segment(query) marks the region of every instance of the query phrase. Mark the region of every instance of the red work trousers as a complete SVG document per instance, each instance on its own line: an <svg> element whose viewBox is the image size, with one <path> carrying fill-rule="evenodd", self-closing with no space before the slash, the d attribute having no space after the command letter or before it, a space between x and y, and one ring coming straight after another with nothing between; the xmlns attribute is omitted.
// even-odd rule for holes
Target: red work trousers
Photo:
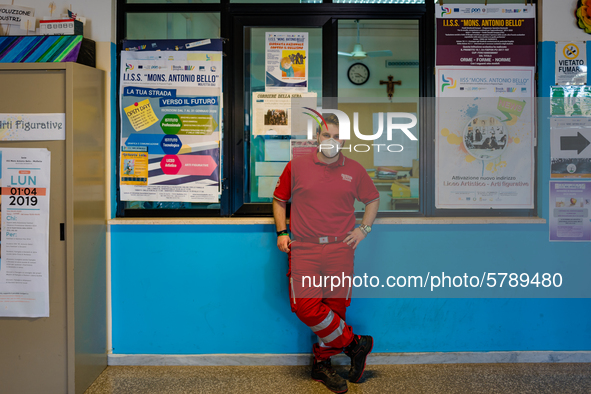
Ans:
<svg viewBox="0 0 591 394"><path fill-rule="evenodd" d="M354 256L354 250L345 243L316 244L295 240L290 246L289 258L290 300L291 308L302 322L308 326L319 337L319 343L313 345L313 352L317 360L324 360L342 352L343 348L349 345L353 338L353 332L351 327L345 323L346 308L350 303L353 276Z"/></svg>

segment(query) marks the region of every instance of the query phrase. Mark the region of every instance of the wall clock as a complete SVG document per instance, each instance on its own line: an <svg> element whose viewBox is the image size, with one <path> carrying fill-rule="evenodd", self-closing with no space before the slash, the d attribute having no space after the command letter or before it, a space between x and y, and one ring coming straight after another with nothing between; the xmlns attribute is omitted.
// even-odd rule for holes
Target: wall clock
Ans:
<svg viewBox="0 0 591 394"><path fill-rule="evenodd" d="M370 72L368 67L362 63L355 63L349 67L347 74L348 78L350 82L356 85L361 85L367 82L370 76Z"/></svg>

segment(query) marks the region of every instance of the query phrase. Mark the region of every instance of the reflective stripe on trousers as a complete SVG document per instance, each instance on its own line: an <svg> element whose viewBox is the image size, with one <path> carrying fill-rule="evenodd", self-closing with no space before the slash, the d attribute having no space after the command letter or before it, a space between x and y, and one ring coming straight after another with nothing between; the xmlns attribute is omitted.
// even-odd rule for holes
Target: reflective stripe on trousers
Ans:
<svg viewBox="0 0 591 394"><path fill-rule="evenodd" d="M327 328L333 320L334 318L334 311L330 310L326 318L320 323L314 326L310 327L312 331L316 333L317 332Z"/></svg>
<svg viewBox="0 0 591 394"><path fill-rule="evenodd" d="M339 325L332 333L325 337L322 337L321 339L323 343L327 344L333 341L342 335L345 327L345 322L341 319L339 318L340 322Z"/></svg>

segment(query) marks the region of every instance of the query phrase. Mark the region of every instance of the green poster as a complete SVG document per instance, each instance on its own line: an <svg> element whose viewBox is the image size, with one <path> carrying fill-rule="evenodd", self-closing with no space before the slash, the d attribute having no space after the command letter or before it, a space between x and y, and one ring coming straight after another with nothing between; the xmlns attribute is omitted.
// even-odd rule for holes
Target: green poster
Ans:
<svg viewBox="0 0 591 394"><path fill-rule="evenodd" d="M550 104L551 116L591 116L591 86L552 86Z"/></svg>

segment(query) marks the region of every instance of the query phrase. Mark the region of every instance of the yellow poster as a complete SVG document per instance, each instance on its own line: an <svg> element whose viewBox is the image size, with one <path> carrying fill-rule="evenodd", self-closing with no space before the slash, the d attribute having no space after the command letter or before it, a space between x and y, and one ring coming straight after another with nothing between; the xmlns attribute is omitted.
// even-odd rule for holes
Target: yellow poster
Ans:
<svg viewBox="0 0 591 394"><path fill-rule="evenodd" d="M121 185L148 185L148 152L121 152L121 167L120 171L121 177Z"/></svg>
<svg viewBox="0 0 591 394"><path fill-rule="evenodd" d="M145 129L159 121L150 103L149 99L145 99L145 100L138 102L125 108L125 112L132 126L136 131L140 131Z"/></svg>

